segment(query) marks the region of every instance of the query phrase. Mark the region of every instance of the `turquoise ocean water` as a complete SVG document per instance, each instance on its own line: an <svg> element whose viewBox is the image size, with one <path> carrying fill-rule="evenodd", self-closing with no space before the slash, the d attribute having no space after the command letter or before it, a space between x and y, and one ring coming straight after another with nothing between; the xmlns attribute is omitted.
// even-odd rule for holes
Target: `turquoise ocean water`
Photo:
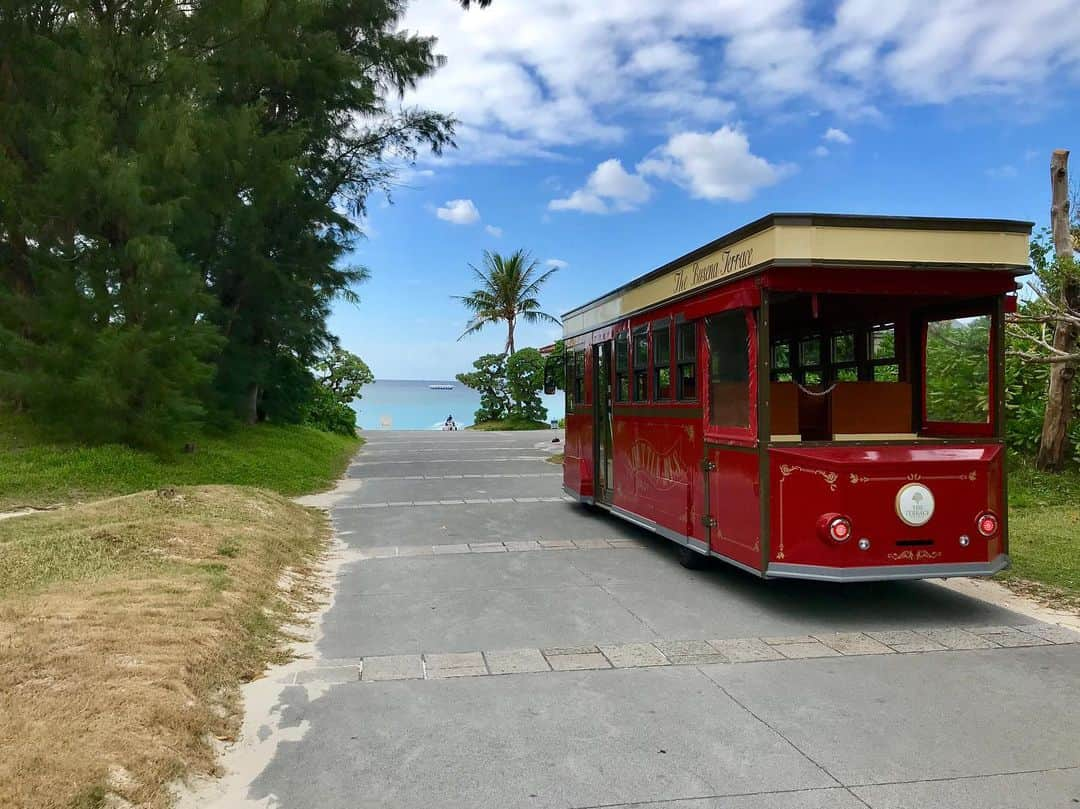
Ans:
<svg viewBox="0 0 1080 809"><path fill-rule="evenodd" d="M471 425L480 402L480 394L453 380L380 380L363 387L360 399L352 404L358 415L358 425L365 430L386 429L387 420L391 429L440 429L448 415L452 414L459 427ZM548 408L548 420L563 418L565 407L563 394L559 392L551 396L542 395L543 403ZM453 385L453 390L433 390L428 387L432 384Z"/></svg>

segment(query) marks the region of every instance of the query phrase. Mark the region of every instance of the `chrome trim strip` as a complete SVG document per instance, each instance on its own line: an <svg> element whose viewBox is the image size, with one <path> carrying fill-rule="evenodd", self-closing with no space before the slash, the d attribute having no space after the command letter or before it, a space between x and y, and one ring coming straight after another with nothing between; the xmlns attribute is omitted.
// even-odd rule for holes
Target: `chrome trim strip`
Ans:
<svg viewBox="0 0 1080 809"><path fill-rule="evenodd" d="M636 525L704 555L713 557L758 577L763 578L761 571L729 557L723 554L711 551L706 543L695 538L680 534L657 524L653 521L622 508L613 505L607 508L614 514Z"/></svg>
<svg viewBox="0 0 1080 809"><path fill-rule="evenodd" d="M765 574L765 578L789 578L839 582L850 582L959 577L981 577L990 576L1010 566L1011 560L1007 554L1002 554L990 562L929 564L894 566L866 566L845 568L802 564L770 563Z"/></svg>
<svg viewBox="0 0 1080 809"><path fill-rule="evenodd" d="M715 552L710 552L710 555L726 563L734 566L759 578L766 578L760 570L722 554Z"/></svg>

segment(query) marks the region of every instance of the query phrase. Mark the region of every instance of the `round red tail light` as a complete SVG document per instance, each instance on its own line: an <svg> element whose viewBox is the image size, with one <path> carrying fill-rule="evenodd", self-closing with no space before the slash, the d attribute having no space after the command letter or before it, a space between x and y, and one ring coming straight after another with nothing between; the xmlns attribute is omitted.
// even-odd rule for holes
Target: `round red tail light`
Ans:
<svg viewBox="0 0 1080 809"><path fill-rule="evenodd" d="M817 523L818 530L822 539L838 543L843 543L850 539L853 530L850 519L840 514L834 513L827 513L820 516Z"/></svg>
<svg viewBox="0 0 1080 809"><path fill-rule="evenodd" d="M998 530L998 520L996 516L990 513L983 513L977 520L977 529L982 536L989 538L995 535Z"/></svg>

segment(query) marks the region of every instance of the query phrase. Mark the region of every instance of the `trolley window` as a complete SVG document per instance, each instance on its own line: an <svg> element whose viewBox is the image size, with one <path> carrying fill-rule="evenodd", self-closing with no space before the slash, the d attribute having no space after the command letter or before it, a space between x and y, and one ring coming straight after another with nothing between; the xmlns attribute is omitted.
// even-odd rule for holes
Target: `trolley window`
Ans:
<svg viewBox="0 0 1080 809"><path fill-rule="evenodd" d="M709 422L712 426L745 428L750 426L749 366L749 334L745 312L741 310L734 310L707 318L705 322L706 336L709 347Z"/></svg>
<svg viewBox="0 0 1080 809"><path fill-rule="evenodd" d="M990 419L990 395L989 372L990 346L990 319L987 315L962 319L947 319L931 321L926 325L925 370L925 403L926 421L976 424L988 424Z"/></svg>
<svg viewBox="0 0 1080 809"><path fill-rule="evenodd" d="M633 332L633 402L644 402L648 400L648 373L649 343L647 327L641 327Z"/></svg>
<svg viewBox="0 0 1080 809"><path fill-rule="evenodd" d="M586 404L585 383L585 351L581 350L574 352L574 397L576 405L581 405Z"/></svg>
<svg viewBox="0 0 1080 809"><path fill-rule="evenodd" d="M629 340L627 332L621 332L615 336L615 400L621 402L629 402L629 363L628 359L629 345Z"/></svg>
<svg viewBox="0 0 1080 809"><path fill-rule="evenodd" d="M815 335L800 340L797 345L799 369L799 382L807 385L820 384L824 381L821 346L822 341L820 336Z"/></svg>
<svg viewBox="0 0 1080 809"><path fill-rule="evenodd" d="M832 372L830 381L841 381L854 382L859 380L858 361L856 351L856 334L852 332L843 332L832 335L831 340L830 364Z"/></svg>
<svg viewBox="0 0 1080 809"><path fill-rule="evenodd" d="M869 343L868 360L871 370L870 376L873 381L892 382L899 381L899 367L896 353L895 336L895 325L887 324L872 329L869 336Z"/></svg>
<svg viewBox="0 0 1080 809"><path fill-rule="evenodd" d="M652 335L653 365L654 369L653 380L655 400L672 400L671 353L671 331L669 322L665 320L662 324L654 325Z"/></svg>
<svg viewBox="0 0 1080 809"><path fill-rule="evenodd" d="M679 401L693 400L697 398L696 378L697 374L697 360L696 356L697 334L696 323L682 323L677 327L676 336L676 361L677 393Z"/></svg>

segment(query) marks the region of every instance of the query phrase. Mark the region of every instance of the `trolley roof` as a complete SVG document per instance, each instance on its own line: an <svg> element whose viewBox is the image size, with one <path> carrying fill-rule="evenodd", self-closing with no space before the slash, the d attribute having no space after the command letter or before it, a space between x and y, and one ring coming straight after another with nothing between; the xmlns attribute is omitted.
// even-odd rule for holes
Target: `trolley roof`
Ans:
<svg viewBox="0 0 1080 809"><path fill-rule="evenodd" d="M1019 220L797 213L771 213L698 248L563 315L564 335L571 336L735 278L776 266L850 266L864 269L908 267L970 268L1028 273L1028 242L1033 223Z"/></svg>

